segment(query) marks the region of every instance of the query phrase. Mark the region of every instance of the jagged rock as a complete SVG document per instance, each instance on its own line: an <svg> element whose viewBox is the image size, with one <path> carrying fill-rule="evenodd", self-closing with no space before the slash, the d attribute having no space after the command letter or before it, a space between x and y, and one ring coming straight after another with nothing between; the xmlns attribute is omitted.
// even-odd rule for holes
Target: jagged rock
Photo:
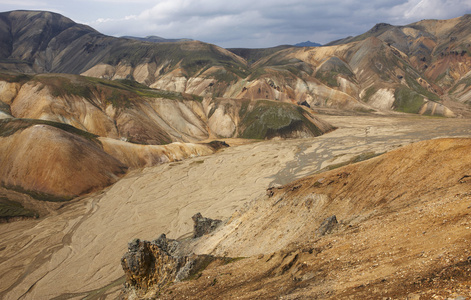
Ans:
<svg viewBox="0 0 471 300"><path fill-rule="evenodd" d="M320 237L321 236L331 233L338 223L337 219L335 215L332 216L327 218L322 222L320 226L316 231L316 236Z"/></svg>
<svg viewBox="0 0 471 300"><path fill-rule="evenodd" d="M217 258L210 255L181 255L183 246L181 242L168 238L163 234L151 242L143 240L135 239L128 243L128 252L124 254L121 260L121 264L126 276L125 287L123 293L125 295L136 295L140 297L144 295L150 291L155 293L168 283L185 280L204 269L208 265Z"/></svg>
<svg viewBox="0 0 471 300"><path fill-rule="evenodd" d="M304 101L299 104L305 106L309 108L311 107L307 101Z"/></svg>
<svg viewBox="0 0 471 300"><path fill-rule="evenodd" d="M135 239L128 244L128 252L124 254L121 260L121 264L126 276L126 287L131 287L136 290L147 291L151 286L156 286L160 287L168 282L173 282L179 269L186 264L185 257L175 256L172 255L175 251L178 241L168 239L162 234L158 239L152 242ZM174 251L167 251L170 249Z"/></svg>
<svg viewBox="0 0 471 300"><path fill-rule="evenodd" d="M211 142L207 144L215 150L216 151L225 148L229 147L231 146L224 141L211 141Z"/></svg>
<svg viewBox="0 0 471 300"><path fill-rule="evenodd" d="M194 225L193 238L197 238L210 233L216 229L221 223L222 222L221 220L206 218L201 215L201 213L196 213L192 218L194 222Z"/></svg>

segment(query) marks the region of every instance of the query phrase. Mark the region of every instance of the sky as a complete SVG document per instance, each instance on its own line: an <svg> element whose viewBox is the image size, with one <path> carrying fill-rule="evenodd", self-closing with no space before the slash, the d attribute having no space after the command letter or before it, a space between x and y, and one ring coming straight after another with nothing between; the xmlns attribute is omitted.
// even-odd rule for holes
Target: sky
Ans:
<svg viewBox="0 0 471 300"><path fill-rule="evenodd" d="M154 35L166 38L188 38L210 43L227 48L241 47L246 48L263 48L309 41L323 44L345 37L358 35L369 30L377 23L388 23L394 25L405 25L424 19L448 19L471 13L471 0L346 0L342 1L326 0L238 0L232 1L212 0L52 0L0 0L0 12L15 10L44 10L59 13L78 23L87 24L102 33L113 36L133 36L142 37Z"/></svg>

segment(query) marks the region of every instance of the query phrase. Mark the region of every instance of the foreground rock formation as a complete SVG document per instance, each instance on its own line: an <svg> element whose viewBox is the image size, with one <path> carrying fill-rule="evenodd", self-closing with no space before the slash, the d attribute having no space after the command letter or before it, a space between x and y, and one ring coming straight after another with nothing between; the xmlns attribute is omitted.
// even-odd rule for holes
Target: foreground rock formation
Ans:
<svg viewBox="0 0 471 300"><path fill-rule="evenodd" d="M161 234L157 239L151 242L135 239L128 243L128 252L124 254L121 260L121 264L126 276L126 281L122 296L129 299L137 297L146 298L158 296L161 289L170 284L184 280L190 279L206 268L211 263L216 261L221 262L225 261L226 263L231 260L216 257L209 255L197 255L188 253L186 247L189 241L179 241L167 238L165 234ZM205 218L199 213L198 213L192 217L194 223L193 238L197 238L210 233L215 230L222 221Z"/></svg>

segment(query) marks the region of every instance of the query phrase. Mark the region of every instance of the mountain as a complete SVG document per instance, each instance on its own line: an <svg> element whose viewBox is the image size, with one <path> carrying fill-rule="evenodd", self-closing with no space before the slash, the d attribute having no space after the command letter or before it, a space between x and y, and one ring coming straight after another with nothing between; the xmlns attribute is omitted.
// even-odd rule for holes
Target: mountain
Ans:
<svg viewBox="0 0 471 300"><path fill-rule="evenodd" d="M185 39L187 38L179 39L168 39L157 36L138 37L130 36L122 36L121 38L143 41L148 42L158 43L169 42L179 42L194 41L191 39Z"/></svg>
<svg viewBox="0 0 471 300"><path fill-rule="evenodd" d="M196 41L169 43L151 43L105 36L86 26L75 23L55 13L16 11L1 14L0 38L7 47L2 50L0 68L24 72L53 72L79 74L106 79L132 79L153 88L209 97L267 99L287 102L306 103L312 108L326 107L366 112L389 111L448 116L462 115L468 113L466 94L470 88L467 82L468 60L469 16L448 20L419 22L406 26L378 25L363 35L334 43L327 47L304 48L283 46L265 49L226 49Z"/></svg>
<svg viewBox="0 0 471 300"><path fill-rule="evenodd" d="M217 144L207 143L208 139L231 138L260 139L313 137L332 131L334 127L320 119L307 109L293 104L266 100L214 99L210 101L198 96L151 89L134 81L126 80L112 81L76 75L58 74L20 75L0 72L0 149L0 183L2 187L28 194L37 200L66 201L113 184L129 170L157 165L196 156L212 154L220 148Z"/></svg>
<svg viewBox="0 0 471 300"><path fill-rule="evenodd" d="M424 20L404 26L395 26L383 23L377 24L369 31L361 35L332 42L326 46L341 45L361 41L374 37L379 39L400 53L402 57L407 57L412 67L429 82L425 86L423 82L417 82L425 88L440 96L448 96L462 103L470 103L465 95L471 90L468 81L468 76L471 53L470 42L471 29L469 25L471 21L471 15L464 16L448 20Z"/></svg>
<svg viewBox="0 0 471 300"><path fill-rule="evenodd" d="M322 46L322 45L318 43L312 42L308 40L308 41L295 44L294 46L299 47L318 47Z"/></svg>

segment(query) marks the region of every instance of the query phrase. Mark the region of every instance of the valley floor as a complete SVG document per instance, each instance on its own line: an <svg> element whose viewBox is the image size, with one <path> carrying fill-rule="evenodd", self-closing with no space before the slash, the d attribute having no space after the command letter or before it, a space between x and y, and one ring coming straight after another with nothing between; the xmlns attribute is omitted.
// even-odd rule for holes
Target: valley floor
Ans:
<svg viewBox="0 0 471 300"><path fill-rule="evenodd" d="M235 212L251 201L264 195L268 187L287 184L295 180L332 166L339 166L353 160L371 157L419 141L442 137L471 137L470 119L454 119L408 116L320 116L339 129L316 138L293 140L275 140L252 143L227 148L211 156L199 157L140 170L133 171L112 186L101 192L74 200L44 218L4 224L0 224L0 299L81 299L88 295L92 298L106 296L113 298L117 296L123 281L123 272L120 265L120 259L127 249L127 242L134 238L151 240L164 233L170 238L186 237L192 230L191 216L198 212L208 217L226 220Z"/></svg>

